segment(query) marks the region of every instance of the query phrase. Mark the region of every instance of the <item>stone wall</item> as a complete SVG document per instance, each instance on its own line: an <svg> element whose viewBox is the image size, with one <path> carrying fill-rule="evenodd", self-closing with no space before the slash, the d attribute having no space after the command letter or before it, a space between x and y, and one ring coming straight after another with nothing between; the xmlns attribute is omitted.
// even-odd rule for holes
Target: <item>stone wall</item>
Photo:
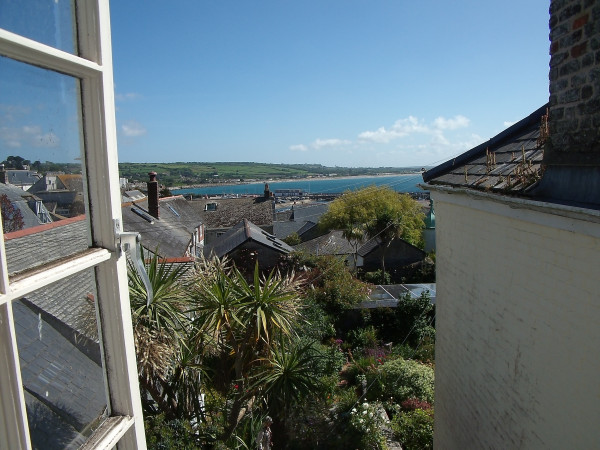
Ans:
<svg viewBox="0 0 600 450"><path fill-rule="evenodd" d="M550 109L550 140L546 153L546 163L552 165L577 165L600 164L600 0L552 0L550 7L550 69L549 73Z"/></svg>
<svg viewBox="0 0 600 450"><path fill-rule="evenodd" d="M598 350L600 346L600 304L597 299L600 288L597 265L600 248L600 215L586 218L562 209L560 213L549 208L547 212L519 202L483 194L471 196L432 192L436 205L437 257L435 449L581 449L600 448L600 394Z"/></svg>

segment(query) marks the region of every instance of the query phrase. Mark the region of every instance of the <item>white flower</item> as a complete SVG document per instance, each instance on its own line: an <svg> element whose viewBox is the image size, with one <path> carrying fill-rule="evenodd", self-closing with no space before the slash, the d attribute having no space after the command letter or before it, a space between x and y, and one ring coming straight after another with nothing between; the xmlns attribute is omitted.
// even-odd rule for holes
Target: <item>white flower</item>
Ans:
<svg viewBox="0 0 600 450"><path fill-rule="evenodd" d="M364 412L363 410L363 415L366 415L367 413L366 409Z"/></svg>
<svg viewBox="0 0 600 450"><path fill-rule="evenodd" d="M356 413L357 412L356 408L353 408L352 411L352 413Z"/></svg>
<svg viewBox="0 0 600 450"><path fill-rule="evenodd" d="M366 403L363 403L363 408L365 408L365 410L368 406L368 403L364 402Z"/></svg>

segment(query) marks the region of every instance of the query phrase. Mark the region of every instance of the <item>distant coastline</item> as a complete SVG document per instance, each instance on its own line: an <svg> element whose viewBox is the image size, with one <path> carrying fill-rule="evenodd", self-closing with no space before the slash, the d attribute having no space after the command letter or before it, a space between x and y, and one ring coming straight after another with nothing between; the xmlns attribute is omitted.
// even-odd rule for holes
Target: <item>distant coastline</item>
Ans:
<svg viewBox="0 0 600 450"><path fill-rule="evenodd" d="M399 174L395 173L387 173L372 175L357 175L308 177L298 178L267 179L257 180L253 180L235 181L229 180L222 182L194 184L181 186L169 186L168 189L175 193L176 190L192 189L213 188L229 186L250 185L255 184L278 183L305 182L339 180L349 180L373 178L407 176L420 175L421 171L417 171L413 172L408 172Z"/></svg>
<svg viewBox="0 0 600 450"><path fill-rule="evenodd" d="M373 185L389 187L399 192L418 192L423 191L417 186L422 183L421 172L416 173L351 176L276 179L256 180L233 183L213 183L183 187L179 187L170 189L173 194L204 196L253 195L262 195L264 191L264 185L269 184L270 190L275 192L280 189L300 189L308 194L312 193L329 194L342 193L349 190L354 190Z"/></svg>

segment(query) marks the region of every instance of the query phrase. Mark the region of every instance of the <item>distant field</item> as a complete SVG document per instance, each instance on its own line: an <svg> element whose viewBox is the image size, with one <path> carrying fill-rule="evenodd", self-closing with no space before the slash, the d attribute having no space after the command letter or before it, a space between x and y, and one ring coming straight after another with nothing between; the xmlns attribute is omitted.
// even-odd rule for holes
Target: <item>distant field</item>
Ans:
<svg viewBox="0 0 600 450"><path fill-rule="evenodd" d="M303 178L309 176L328 175L335 174L340 176L357 175L372 175L382 173L408 173L415 168L356 168L328 167L320 165L306 164L291 165L242 162L220 162L216 163L188 162L178 162L174 163L119 163L120 176L134 182L148 180L148 172L157 171L159 183L171 186L177 186L209 183L230 180Z"/></svg>

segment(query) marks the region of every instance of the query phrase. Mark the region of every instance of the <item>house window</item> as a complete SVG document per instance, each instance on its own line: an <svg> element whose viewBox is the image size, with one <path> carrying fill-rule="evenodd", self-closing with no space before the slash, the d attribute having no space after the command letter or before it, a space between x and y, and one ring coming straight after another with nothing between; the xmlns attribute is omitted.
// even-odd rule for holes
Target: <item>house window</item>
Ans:
<svg viewBox="0 0 600 450"><path fill-rule="evenodd" d="M122 229L117 157L108 0L77 1L23 0L0 0L0 161L18 155L31 163L51 161L60 164L60 178L69 181L69 195L57 196L48 189L39 195L15 191L14 186L0 184L2 199L2 231L0 240L0 448L33 448L77 446L88 448L145 448L145 442L127 285L126 261L119 249L119 234ZM45 204L45 215L40 215L40 199Z"/></svg>

